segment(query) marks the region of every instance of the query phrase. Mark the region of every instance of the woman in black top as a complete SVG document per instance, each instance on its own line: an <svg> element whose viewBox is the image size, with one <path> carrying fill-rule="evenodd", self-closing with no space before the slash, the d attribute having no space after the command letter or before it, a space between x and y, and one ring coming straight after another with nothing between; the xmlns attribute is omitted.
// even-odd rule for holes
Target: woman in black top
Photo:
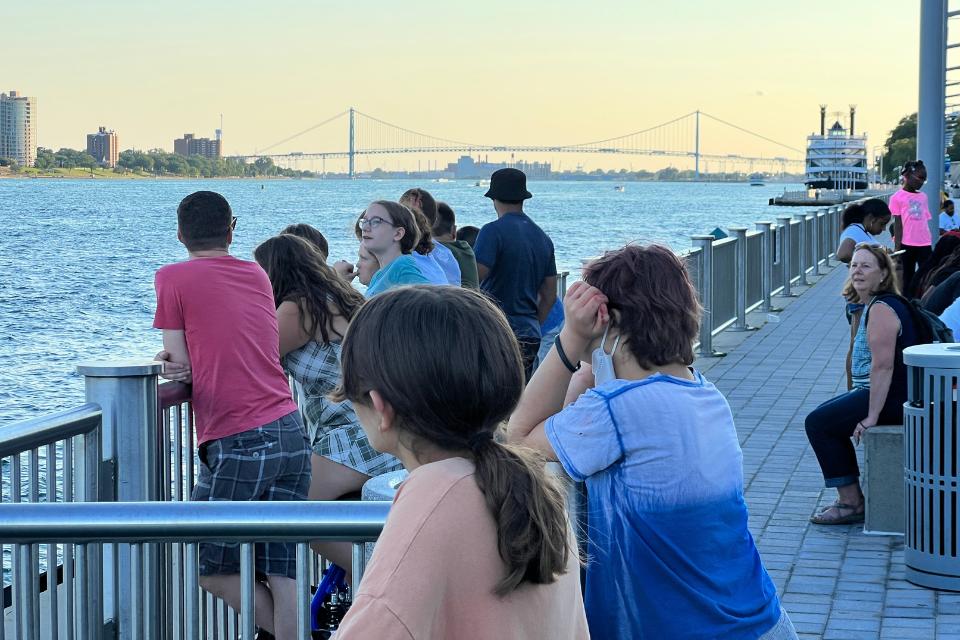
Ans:
<svg viewBox="0 0 960 640"><path fill-rule="evenodd" d="M850 437L858 444L868 429L878 424L901 424L903 419L903 407L907 393L907 372L902 357L902 349L920 343L910 310L898 297L881 298L882 294L899 293L894 264L888 252L878 245L863 243L857 246L850 263L851 282L859 297L866 305L862 323L855 340L853 354L853 390L825 402L807 416L805 423L806 433L820 464L826 486L838 489L838 501L810 519L815 524L844 524L864 521L864 505L855 450Z"/></svg>

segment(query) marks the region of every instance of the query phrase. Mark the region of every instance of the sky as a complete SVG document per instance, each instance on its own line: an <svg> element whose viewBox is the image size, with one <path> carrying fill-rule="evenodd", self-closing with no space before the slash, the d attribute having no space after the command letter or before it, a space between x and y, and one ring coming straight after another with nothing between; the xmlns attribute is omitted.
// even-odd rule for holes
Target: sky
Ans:
<svg viewBox="0 0 960 640"><path fill-rule="evenodd" d="M448 139L491 145L563 145L605 139L645 129L698 110L800 150L819 125L819 103L846 113L849 103L858 105L856 132L867 131L871 145L881 145L899 119L917 108L919 32L919 3L886 0L810 1L680 0L676 2L525 0L448 1L372 0L181 1L49 0L41 4L5 2L0 17L0 89L37 97L39 146L84 148L86 135L101 126L118 131L121 149L173 148L173 140L187 133L213 138L223 116L225 154L251 154L350 108L410 130ZM701 118L701 153L802 157L797 153ZM517 157L591 169L661 168L671 161L661 157L523 153ZM345 117L270 151L341 151L348 147ZM456 160L457 153L416 156L367 156L357 159L357 169L409 169ZM326 170L343 170L346 162L330 160ZM691 168L685 159L674 159L674 167Z"/></svg>

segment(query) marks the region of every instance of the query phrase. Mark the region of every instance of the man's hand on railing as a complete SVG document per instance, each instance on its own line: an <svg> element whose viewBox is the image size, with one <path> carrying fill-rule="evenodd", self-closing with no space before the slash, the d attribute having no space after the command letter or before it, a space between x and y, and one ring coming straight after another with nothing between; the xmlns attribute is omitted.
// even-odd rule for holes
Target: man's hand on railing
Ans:
<svg viewBox="0 0 960 640"><path fill-rule="evenodd" d="M155 356L155 360L164 362L164 372L160 374L162 378L169 380L182 382L186 384L192 384L192 369L189 365L171 362L169 361L170 355L167 351L162 350Z"/></svg>

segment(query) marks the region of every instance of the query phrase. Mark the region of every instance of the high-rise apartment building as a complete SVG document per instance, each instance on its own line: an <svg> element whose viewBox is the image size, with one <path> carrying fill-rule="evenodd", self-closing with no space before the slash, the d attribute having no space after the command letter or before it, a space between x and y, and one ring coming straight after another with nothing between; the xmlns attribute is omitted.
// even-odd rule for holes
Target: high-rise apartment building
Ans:
<svg viewBox="0 0 960 640"><path fill-rule="evenodd" d="M33 166L37 153L37 119L36 98L21 96L18 91L12 91L8 94L0 92L0 157L13 158L20 166Z"/></svg>
<svg viewBox="0 0 960 640"><path fill-rule="evenodd" d="M185 134L183 138L174 140L174 153L185 156L189 156L195 154L199 154L209 159L220 158L222 154L221 141L219 138L214 140L207 138L196 138L194 134Z"/></svg>
<svg viewBox="0 0 960 640"><path fill-rule="evenodd" d="M116 167L119 159L119 154L118 135L112 130L108 131L102 125L97 133L87 135L87 143L86 152L100 163L106 164L110 167Z"/></svg>

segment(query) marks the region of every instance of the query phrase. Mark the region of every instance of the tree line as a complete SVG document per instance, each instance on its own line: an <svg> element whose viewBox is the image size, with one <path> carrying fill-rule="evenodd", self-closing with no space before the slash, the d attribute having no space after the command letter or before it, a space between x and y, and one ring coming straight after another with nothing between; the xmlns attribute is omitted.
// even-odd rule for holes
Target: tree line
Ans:
<svg viewBox="0 0 960 640"><path fill-rule="evenodd" d="M239 158L207 158L198 154L187 157L157 149L146 151L127 150L119 153L118 166L112 170L118 174L131 173L213 178L220 177L278 177L313 178L315 173L309 171L298 171L277 166L271 158L261 157L251 163ZM37 151L37 157L33 167L41 170L82 168L92 170L101 167L96 159L83 151L65 148L55 151L40 147ZM14 163L10 159L6 164Z"/></svg>
<svg viewBox="0 0 960 640"><path fill-rule="evenodd" d="M906 162L917 159L917 112L903 117L889 134L883 148L883 177L887 180L898 181L900 168L904 166ZM952 162L960 161L960 136L954 136L952 141L945 151ZM926 165L933 164L926 159L923 159Z"/></svg>

